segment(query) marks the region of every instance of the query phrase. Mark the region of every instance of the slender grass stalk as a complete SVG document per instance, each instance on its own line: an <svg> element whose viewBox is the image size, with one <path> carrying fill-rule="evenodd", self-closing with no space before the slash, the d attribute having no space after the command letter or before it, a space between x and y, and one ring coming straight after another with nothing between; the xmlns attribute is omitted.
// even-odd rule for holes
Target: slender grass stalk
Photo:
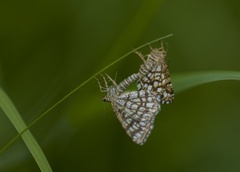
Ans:
<svg viewBox="0 0 240 172"><path fill-rule="evenodd" d="M146 43L138 47L127 53L113 62L108 65L93 75L83 82L77 87L69 93L62 98L47 110L42 114L26 127L20 131L19 130L19 134L16 136L7 144L0 150L0 154L5 150L19 138L30 128L41 119L49 112L52 110L62 102L69 97L74 93L79 90L79 89L85 85L94 78L101 73L121 60L122 60L132 53L135 52L140 49L155 42L157 42L161 40L165 39L172 36L174 34L170 34L163 37L158 38L152 41Z"/></svg>

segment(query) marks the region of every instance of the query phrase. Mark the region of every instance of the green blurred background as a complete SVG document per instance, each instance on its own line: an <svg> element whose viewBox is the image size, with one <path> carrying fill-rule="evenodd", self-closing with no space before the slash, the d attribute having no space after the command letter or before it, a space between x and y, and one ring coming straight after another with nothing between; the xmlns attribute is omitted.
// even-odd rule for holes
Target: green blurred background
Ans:
<svg viewBox="0 0 240 172"><path fill-rule="evenodd" d="M1 87L5 90L16 106L26 123L29 124L54 104L88 78L121 56L144 43L173 32L173 36L165 40L167 42L168 60L171 75L182 73L190 73L196 71L225 70L240 71L240 59L239 55L240 43L240 1L232 0L193 1L187 0L178 1L144 0L40 0L33 1L29 0L15 1L0 1L0 79ZM42 148L51 166L54 171L124 171L153 172L157 171L166 172L240 172L240 107L239 103L240 91L240 83L236 81L224 81L203 85L176 95L174 102L170 105L163 105L162 110L156 119L154 130L144 146L139 146L133 143L122 128L113 112L110 104L104 104L101 100L102 95L96 81L92 80L55 108L30 129ZM38 167L23 141L19 139L0 155L0 171L16 171L20 172L39 171ZM136 54L132 54L106 71L113 78L117 71L117 82L137 71L142 61ZM17 133L15 129L4 113L0 110L0 147L5 146ZM147 46L141 50L144 54L150 51ZM152 47L159 47L159 43L154 43Z"/></svg>

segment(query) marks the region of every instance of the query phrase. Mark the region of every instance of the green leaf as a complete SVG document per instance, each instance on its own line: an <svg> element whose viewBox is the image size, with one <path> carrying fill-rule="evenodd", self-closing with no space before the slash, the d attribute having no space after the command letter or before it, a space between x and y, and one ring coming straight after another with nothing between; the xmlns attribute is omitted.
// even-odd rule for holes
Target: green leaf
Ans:
<svg viewBox="0 0 240 172"><path fill-rule="evenodd" d="M186 74L177 74L172 77L174 92L178 93L192 88L203 84L217 81L234 80L240 80L240 72L236 71L204 71L200 72L194 72Z"/></svg>
<svg viewBox="0 0 240 172"><path fill-rule="evenodd" d="M16 129L21 136L27 146L34 158L38 165L41 170L41 171L50 172L52 171L50 166L44 154L39 145L29 130L26 130L27 128L27 127L16 108L10 99L7 95L2 89L0 86L0 106L9 119ZM13 142L11 142L4 147L6 148ZM24 133L22 133L25 129L26 131ZM3 147L2 151L5 150Z"/></svg>

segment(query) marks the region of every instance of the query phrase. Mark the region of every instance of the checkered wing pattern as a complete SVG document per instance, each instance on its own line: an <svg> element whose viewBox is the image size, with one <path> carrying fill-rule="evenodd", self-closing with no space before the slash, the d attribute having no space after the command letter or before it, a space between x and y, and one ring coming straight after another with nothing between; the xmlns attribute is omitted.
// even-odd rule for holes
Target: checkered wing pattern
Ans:
<svg viewBox="0 0 240 172"><path fill-rule="evenodd" d="M129 136L130 136L135 143L142 145L147 139L150 134L154 124L154 120L156 116L160 110L160 105L158 101L157 100L156 96L149 91L143 90L139 91L137 91L124 94L123 94L118 97L113 101L111 101L113 109L117 117Z"/></svg>
<svg viewBox="0 0 240 172"><path fill-rule="evenodd" d="M145 60L143 55L139 53L138 54L144 61L144 63L140 68L139 75L140 73L140 78L138 82L138 89L141 90L146 90L151 91L156 94L161 104L168 104L172 102L174 98L174 94L170 77L170 75L166 61L165 62L166 53L163 48L162 46L161 48L157 49L152 49L151 53L148 56L147 60Z"/></svg>

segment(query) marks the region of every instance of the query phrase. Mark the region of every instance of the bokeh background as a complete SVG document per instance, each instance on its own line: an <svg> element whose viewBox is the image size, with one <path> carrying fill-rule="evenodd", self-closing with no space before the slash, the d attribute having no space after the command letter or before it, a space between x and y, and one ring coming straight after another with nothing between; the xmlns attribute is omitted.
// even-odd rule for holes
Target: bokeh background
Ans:
<svg viewBox="0 0 240 172"><path fill-rule="evenodd" d="M171 75L201 71L225 70L234 71L240 71L240 58L239 54L240 44L240 2L235 0L199 0L195 1L187 0L178 1L148 0L38 0L34 1L30 0L16 1L0 1L0 80L1 86L13 101L25 122L29 124L64 96L101 69L128 52L142 44L173 32L173 36L165 40L165 46L168 52L168 62ZM124 171L203 172L236 172L240 171L240 89L240 83L236 81L222 81L204 85L176 94L174 102L169 105L163 105L162 110L156 119L154 130L144 146L139 146L133 143L122 128L113 112L110 104L103 103L101 99L104 94L100 92L96 81L92 80L85 85L51 111L33 126L31 130L44 152L51 166L54 171ZM22 140L19 139L0 155L0 171L16 171L21 172L40 171L31 154ZM118 82L137 71L142 61L136 54L131 54L123 60L112 66L105 72L114 77L116 73ZM5 146L17 133L15 129L4 113L0 110L0 147ZM145 53L149 52L149 48L145 47L141 51ZM157 42L152 47L160 47Z"/></svg>

